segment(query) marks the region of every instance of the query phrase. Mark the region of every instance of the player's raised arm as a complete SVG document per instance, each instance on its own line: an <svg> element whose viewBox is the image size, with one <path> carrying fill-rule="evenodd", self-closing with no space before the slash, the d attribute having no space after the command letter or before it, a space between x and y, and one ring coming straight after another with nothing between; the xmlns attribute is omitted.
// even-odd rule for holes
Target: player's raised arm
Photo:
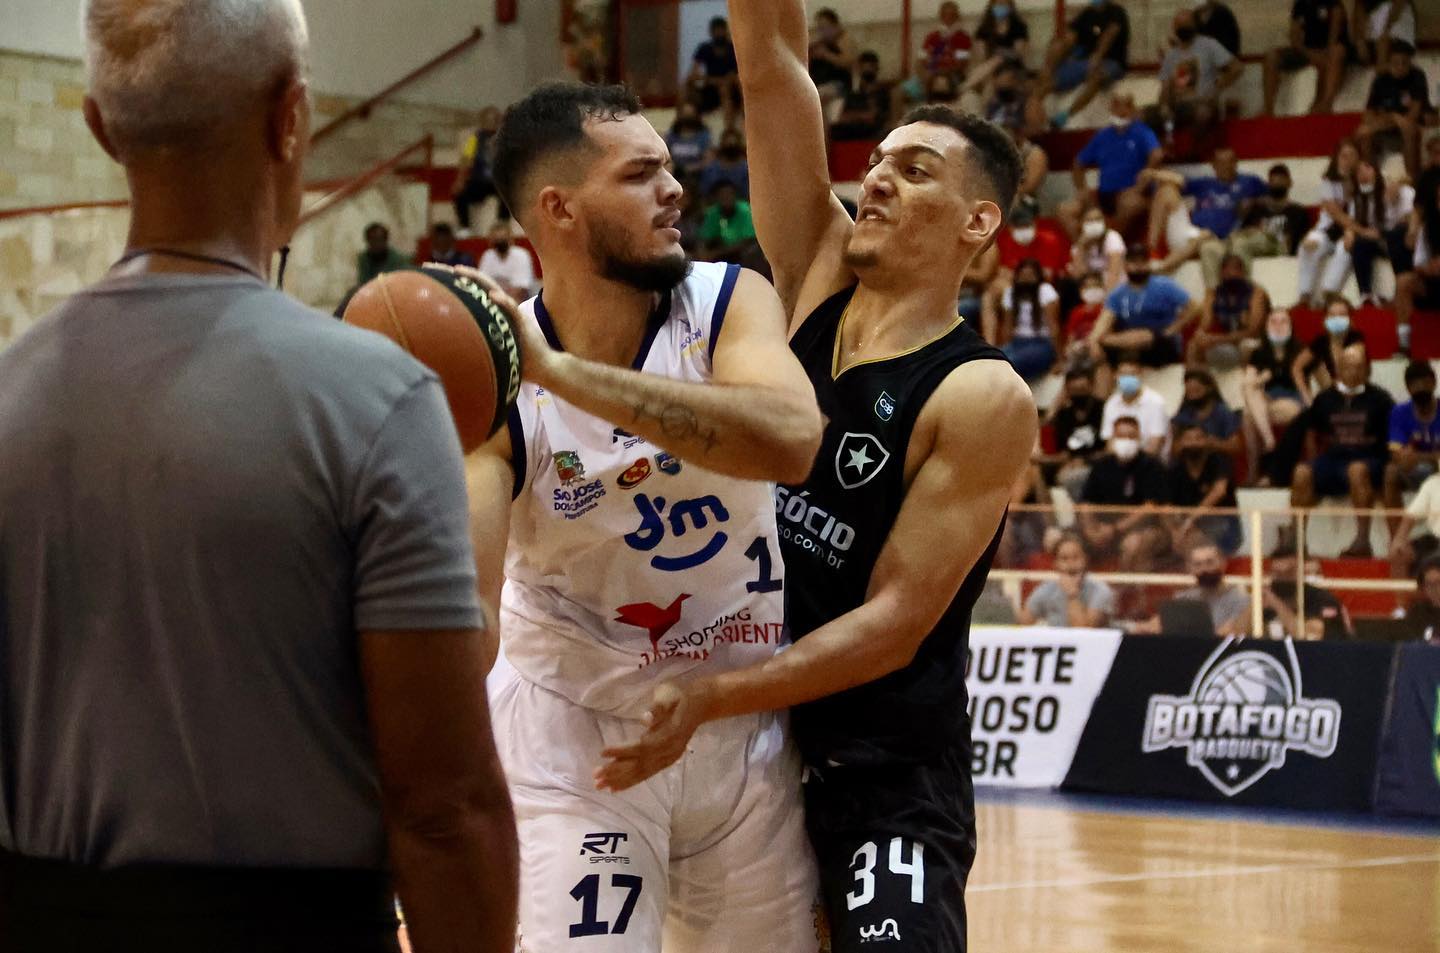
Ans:
<svg viewBox="0 0 1440 953"><path fill-rule="evenodd" d="M1029 458L1037 427L1033 397L1007 364L986 360L951 375L933 395L916 426L916 453L924 427L930 431L928 453L916 472L898 516L875 565L864 604L833 620L760 665L658 689L649 732L637 743L604 752L609 761L596 775L601 786L623 789L658 772L681 756L692 732L703 722L750 712L788 708L869 682L905 667L953 601L962 584L992 542L1017 477ZM986 406L990 426L976 429L966 410ZM935 540L946 540L947 558L935 559Z"/></svg>
<svg viewBox="0 0 1440 953"><path fill-rule="evenodd" d="M772 268L776 285L788 314L794 321L806 281L813 272L820 287L807 297L822 298L850 281L840 257L852 222L833 192L828 167L824 120L819 95L807 71L808 34L803 0L729 0L732 32L745 104L745 125L749 159L752 214L759 242Z"/></svg>

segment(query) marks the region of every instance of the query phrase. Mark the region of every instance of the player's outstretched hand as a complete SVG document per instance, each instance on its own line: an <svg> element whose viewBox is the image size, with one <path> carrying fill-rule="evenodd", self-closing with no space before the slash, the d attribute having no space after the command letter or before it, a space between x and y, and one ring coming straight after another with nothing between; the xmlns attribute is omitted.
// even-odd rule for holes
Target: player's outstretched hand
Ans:
<svg viewBox="0 0 1440 953"><path fill-rule="evenodd" d="M534 320L526 319L515 301L496 281L474 267L463 265L439 265L428 262L424 267L448 270L481 286L506 312L518 341L522 360L522 377L546 388L556 372L555 367L561 355L552 348Z"/></svg>
<svg viewBox="0 0 1440 953"><path fill-rule="evenodd" d="M699 692L668 682L657 686L648 717L648 726L641 738L632 744L605 749L601 755L608 760L595 772L597 788L603 790L622 791L649 778L675 763L684 753L691 737L704 720L705 705Z"/></svg>

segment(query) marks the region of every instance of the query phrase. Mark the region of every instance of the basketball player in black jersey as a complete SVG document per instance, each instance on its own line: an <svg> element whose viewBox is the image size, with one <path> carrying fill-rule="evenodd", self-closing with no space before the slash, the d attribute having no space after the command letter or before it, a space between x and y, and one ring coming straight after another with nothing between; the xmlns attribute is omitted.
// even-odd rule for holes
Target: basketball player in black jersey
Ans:
<svg viewBox="0 0 1440 953"><path fill-rule="evenodd" d="M806 483L776 491L794 646L760 666L660 689L649 733L638 744L612 750L596 778L604 786L625 787L675 761L700 722L758 710L794 706L794 728L808 767L807 810L836 951L885 950L955 952L965 949L963 889L976 849L964 672L971 610L984 584L1011 489L1029 459L1038 423L1032 394L1002 356L955 314L964 273L1001 226L1021 176L1019 158L1005 131L944 107L920 108L875 150L853 222L831 191L819 97L806 72L807 38L803 0L729 0L745 106L756 229L791 317L791 345L806 368L828 421L819 457Z"/></svg>

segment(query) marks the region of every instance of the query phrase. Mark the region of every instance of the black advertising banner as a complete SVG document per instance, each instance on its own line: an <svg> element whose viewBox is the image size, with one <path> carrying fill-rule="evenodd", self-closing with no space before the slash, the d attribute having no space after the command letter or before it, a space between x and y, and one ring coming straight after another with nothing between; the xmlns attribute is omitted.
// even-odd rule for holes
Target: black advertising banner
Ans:
<svg viewBox="0 0 1440 953"><path fill-rule="evenodd" d="M1440 816L1440 646L1421 643L1401 645L1389 717L1380 756L1376 810L1387 813Z"/></svg>
<svg viewBox="0 0 1440 953"><path fill-rule="evenodd" d="M1372 807L1376 766L1394 647L1387 645L1230 639L1127 638L1123 640L1076 751L1063 789L1309 809L1368 810Z"/></svg>

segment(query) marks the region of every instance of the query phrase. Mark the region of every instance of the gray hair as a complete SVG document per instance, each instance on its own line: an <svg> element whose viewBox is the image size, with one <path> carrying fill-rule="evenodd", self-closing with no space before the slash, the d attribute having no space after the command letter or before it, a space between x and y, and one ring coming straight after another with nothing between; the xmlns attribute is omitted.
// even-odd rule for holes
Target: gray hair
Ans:
<svg viewBox="0 0 1440 953"><path fill-rule="evenodd" d="M118 150L202 143L218 126L292 77L304 77L308 43L305 19L298 0L85 0L81 13L86 42L86 68L89 93L98 106L108 134Z"/></svg>

